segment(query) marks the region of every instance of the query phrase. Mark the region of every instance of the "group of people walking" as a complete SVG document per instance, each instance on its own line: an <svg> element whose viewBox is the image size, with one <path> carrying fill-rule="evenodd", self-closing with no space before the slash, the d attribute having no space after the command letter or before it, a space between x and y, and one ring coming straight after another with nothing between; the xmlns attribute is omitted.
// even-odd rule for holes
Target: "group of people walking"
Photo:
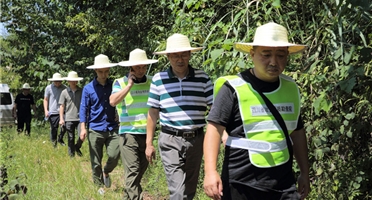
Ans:
<svg viewBox="0 0 372 200"><path fill-rule="evenodd" d="M157 126L159 122L158 149L166 177L171 200L190 199L195 198L203 154L205 158L204 192L212 199L304 199L310 192L306 137L300 111L300 95L296 83L290 78L282 74L286 66L290 54L302 52L307 46L288 43L288 34L286 28L278 24L271 22L257 28L253 42L249 43L235 43L234 48L239 51L250 54L254 66L236 75L219 77L213 85L209 76L197 66L191 66L189 62L193 52L202 51L203 47L192 47L187 36L176 33L167 38L166 50L153 53L166 56L170 64L169 68L152 76L147 75L147 66L159 61L147 58L146 52L140 49L131 50L128 60L117 63L110 63L108 57L102 54L95 57L93 65L86 67L95 71L96 77L82 89L77 86L77 82L82 79L76 72L71 72L63 78L57 73L50 79L53 83L47 86L44 97L44 111L51 127L50 138L54 146L64 143L62 139L66 130L68 134L68 152L70 156L78 155L82 156L80 149L84 140L88 138L93 181L99 187L98 192L104 195L105 187L111 187L110 174L116 166L121 155L124 168L124 199L143 199L143 194L141 184L141 180L146 170L156 157L156 150L153 143ZM109 79L110 68L118 65L129 68L128 74L113 81ZM217 169L217 160L221 145L221 140L225 149L221 177ZM300 171L297 188L294 175L292 171L293 156L297 161ZM106 146L107 160L102 167L103 150ZM79 132L79 138L75 144L75 129ZM62 80L68 81L69 87L63 85ZM60 126L60 136L56 135Z"/></svg>

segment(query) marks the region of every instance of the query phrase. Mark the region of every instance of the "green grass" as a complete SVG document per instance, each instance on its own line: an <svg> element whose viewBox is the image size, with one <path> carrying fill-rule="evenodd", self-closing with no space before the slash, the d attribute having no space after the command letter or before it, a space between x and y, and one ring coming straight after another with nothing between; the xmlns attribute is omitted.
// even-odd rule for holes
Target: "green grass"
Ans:
<svg viewBox="0 0 372 200"><path fill-rule="evenodd" d="M83 157L79 157L69 158L66 146L59 145L54 149L49 139L49 126L42 124L33 124L30 137L16 133L15 128L3 129L0 133L0 139L7 144L2 145L2 157L5 157L5 165L8 171L8 180L11 181L18 177L20 181L26 185L28 189L27 193L19 199L40 199L44 200L69 199L122 199L124 180L123 176L124 172L121 160L115 169L110 175L112 182L111 188L107 189L105 195L101 196L97 191L99 189L94 186L91 175L91 170L88 145L87 141L84 142L82 147ZM165 176L158 152L157 153L157 158L154 164L149 166L142 181L142 185L147 198L145 199L169 199ZM200 175L198 189L195 199L203 200L207 198L202 188L203 172L203 167ZM64 139L67 143L66 135ZM106 155L103 160L106 161ZM158 143L154 140L154 144Z"/></svg>

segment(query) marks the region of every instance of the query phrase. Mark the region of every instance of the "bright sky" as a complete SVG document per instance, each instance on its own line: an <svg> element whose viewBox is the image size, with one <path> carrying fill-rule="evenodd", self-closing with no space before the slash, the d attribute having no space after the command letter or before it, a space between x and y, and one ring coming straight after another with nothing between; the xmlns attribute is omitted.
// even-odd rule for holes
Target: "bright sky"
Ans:
<svg viewBox="0 0 372 200"><path fill-rule="evenodd" d="M5 36L7 33L7 32L3 24L1 22L0 24L0 34L1 36Z"/></svg>

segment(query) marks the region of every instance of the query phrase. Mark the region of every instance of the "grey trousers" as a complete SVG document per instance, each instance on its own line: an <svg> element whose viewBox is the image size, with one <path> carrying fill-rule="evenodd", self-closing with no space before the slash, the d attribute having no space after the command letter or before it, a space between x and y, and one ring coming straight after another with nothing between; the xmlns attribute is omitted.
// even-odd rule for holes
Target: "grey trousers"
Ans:
<svg viewBox="0 0 372 200"><path fill-rule="evenodd" d="M102 171L107 174L113 171L116 166L117 166L119 158L120 158L119 141L118 129L111 131L104 132L96 131L89 129L88 137L89 143L90 156L92 171L92 175L94 183L101 188L103 185L103 176ZM106 146L106 150L108 158L105 165L102 170L102 166L103 150L104 146Z"/></svg>
<svg viewBox="0 0 372 200"><path fill-rule="evenodd" d="M204 134L199 134L193 138L187 138L187 139L180 137L161 132L159 136L158 141L159 150L166 176L171 200L179 200L186 199L190 200L194 198L196 192L201 164L203 153L203 148Z"/></svg>
<svg viewBox="0 0 372 200"><path fill-rule="evenodd" d="M124 190L124 199L137 200L143 200L142 188L140 184L142 178L149 164L145 154L146 146L146 134L132 134L126 133L128 134L120 134L120 141L119 145L123 164L124 168L124 181L125 185Z"/></svg>

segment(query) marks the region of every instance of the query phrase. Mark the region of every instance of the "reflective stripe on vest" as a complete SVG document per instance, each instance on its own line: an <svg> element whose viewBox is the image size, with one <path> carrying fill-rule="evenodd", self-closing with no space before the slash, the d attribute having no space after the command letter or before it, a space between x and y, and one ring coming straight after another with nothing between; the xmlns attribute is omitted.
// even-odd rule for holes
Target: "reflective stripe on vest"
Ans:
<svg viewBox="0 0 372 200"><path fill-rule="evenodd" d="M261 97L259 93L254 90L251 85L238 76L225 76L216 80L214 90L214 96L215 98L219 90L227 80L236 92L238 98L240 114L243 122L243 126L246 138L239 138L229 137L227 145L237 148L248 149L251 163L256 166L261 168L274 167L286 163L289 159L289 154L285 136L281 128ZM289 134L296 129L300 111L300 100L299 91L294 81L290 78L284 75L280 75L280 85L276 90L265 94L268 99L272 102L282 116L288 130Z"/></svg>
<svg viewBox="0 0 372 200"><path fill-rule="evenodd" d="M148 95L152 77L147 76L147 81L143 83L138 83L140 84L135 83L130 90L124 99L116 107L118 111L120 124L119 131L120 134L126 133L139 134L146 134L147 114L149 108L147 105ZM128 84L128 77L123 77L125 78L117 79L122 89Z"/></svg>

